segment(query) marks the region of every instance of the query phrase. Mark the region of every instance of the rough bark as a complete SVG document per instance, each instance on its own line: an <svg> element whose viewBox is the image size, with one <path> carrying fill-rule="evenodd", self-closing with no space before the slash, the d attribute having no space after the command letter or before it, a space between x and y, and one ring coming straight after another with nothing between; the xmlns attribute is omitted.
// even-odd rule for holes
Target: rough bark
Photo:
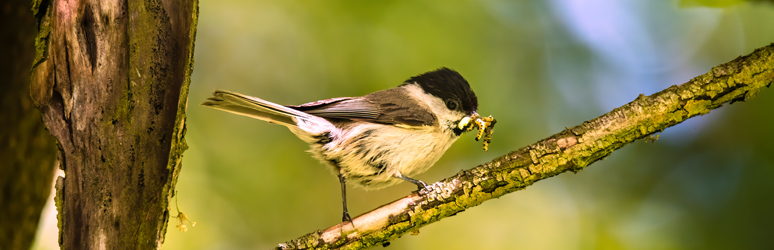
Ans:
<svg viewBox="0 0 774 250"><path fill-rule="evenodd" d="M316 231L279 245L277 249L360 249L385 243L408 232L414 232L424 226L478 205L485 201L525 188L537 181L569 171L577 172L589 165L608 156L616 149L680 123L689 118L707 113L724 104L747 100L754 97L764 87L769 87L774 81L774 43L730 62L715 67L707 73L678 86L673 86L649 96L641 95L631 102L599 117L497 158L488 163L466 170L432 185L431 188L415 193L354 218L353 223L345 222L321 231Z"/></svg>
<svg viewBox="0 0 774 250"><path fill-rule="evenodd" d="M29 249L34 239L42 208L50 194L54 171L54 164L56 152L54 142L41 122L40 112L33 106L29 93L29 68L34 57L35 22L30 10L30 2L26 0L9 0L0 4L0 50L0 76L4 77L0 89L0 152L0 249Z"/></svg>
<svg viewBox="0 0 774 250"><path fill-rule="evenodd" d="M62 249L157 249L163 242L169 218L168 206L180 169L180 158L185 146L185 111L193 61L193 44L198 13L197 1L164 0L160 1L34 0L33 12L38 22L39 33L35 43L37 52L31 75L31 94L34 104L41 111L45 125L56 139L60 156L60 165L66 176L57 180L56 202L58 211L59 241Z"/></svg>

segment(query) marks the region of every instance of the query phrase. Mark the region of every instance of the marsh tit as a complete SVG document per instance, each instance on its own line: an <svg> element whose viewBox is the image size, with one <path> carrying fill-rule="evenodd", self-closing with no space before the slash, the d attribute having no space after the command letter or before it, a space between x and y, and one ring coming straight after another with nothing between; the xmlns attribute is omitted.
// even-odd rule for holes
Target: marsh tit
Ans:
<svg viewBox="0 0 774 250"><path fill-rule="evenodd" d="M285 126L298 137L310 145L310 153L333 171L340 181L343 207L343 221L351 221L346 202L346 181L364 189L379 189L405 181L415 184L421 189L427 185L423 182L409 177L419 174L429 169L460 136L471 121L477 110L477 97L463 77L453 69L442 68L412 77L399 86L358 97L340 97L297 105L280 105L254 97L232 92L217 90L203 105Z"/></svg>

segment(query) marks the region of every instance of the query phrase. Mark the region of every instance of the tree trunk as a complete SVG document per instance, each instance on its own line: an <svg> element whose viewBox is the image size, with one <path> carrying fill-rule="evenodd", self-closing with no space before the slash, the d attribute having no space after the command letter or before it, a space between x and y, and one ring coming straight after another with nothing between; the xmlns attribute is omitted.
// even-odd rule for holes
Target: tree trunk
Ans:
<svg viewBox="0 0 774 250"><path fill-rule="evenodd" d="M0 42L0 75L4 79L0 87L0 135L0 249L29 249L34 239L41 211L51 191L51 182L53 178L56 151L53 141L41 122L40 112L33 107L29 92L29 68L34 57L35 21L29 9L30 4L29 0L10 0L0 4Z"/></svg>
<svg viewBox="0 0 774 250"><path fill-rule="evenodd" d="M64 249L157 249L163 242L169 217L168 206L180 169L180 157L185 147L185 111L193 59L193 44L198 13L197 1L163 1L34 0L33 11L39 23L39 32L36 42L37 55L33 64L31 87L32 99L43 115L43 119L51 134L57 139L61 164L66 176L57 180L57 202L60 246Z"/></svg>

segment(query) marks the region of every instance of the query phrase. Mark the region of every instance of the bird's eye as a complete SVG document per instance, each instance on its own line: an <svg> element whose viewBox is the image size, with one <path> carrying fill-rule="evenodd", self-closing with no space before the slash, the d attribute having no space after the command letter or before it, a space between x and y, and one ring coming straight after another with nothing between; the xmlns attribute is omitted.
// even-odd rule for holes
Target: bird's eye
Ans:
<svg viewBox="0 0 774 250"><path fill-rule="evenodd" d="M447 101L446 104L447 108L451 110L455 110L457 107L458 106L456 102L449 100L451 101Z"/></svg>

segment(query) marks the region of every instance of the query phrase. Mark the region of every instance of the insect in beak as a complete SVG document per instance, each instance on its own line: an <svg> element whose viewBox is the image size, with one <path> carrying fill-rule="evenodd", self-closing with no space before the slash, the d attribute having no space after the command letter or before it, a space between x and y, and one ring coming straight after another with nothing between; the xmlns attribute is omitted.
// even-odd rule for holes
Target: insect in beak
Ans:
<svg viewBox="0 0 774 250"><path fill-rule="evenodd" d="M460 121L457 126L460 130L467 128L469 128L469 126L473 120L480 117L480 116L477 112L473 111L471 115L467 116L466 116L461 120Z"/></svg>
<svg viewBox="0 0 774 250"><path fill-rule="evenodd" d="M466 115L458 124L458 129L462 130L463 129L467 127L470 123L471 119L472 121L471 117L467 116Z"/></svg>

